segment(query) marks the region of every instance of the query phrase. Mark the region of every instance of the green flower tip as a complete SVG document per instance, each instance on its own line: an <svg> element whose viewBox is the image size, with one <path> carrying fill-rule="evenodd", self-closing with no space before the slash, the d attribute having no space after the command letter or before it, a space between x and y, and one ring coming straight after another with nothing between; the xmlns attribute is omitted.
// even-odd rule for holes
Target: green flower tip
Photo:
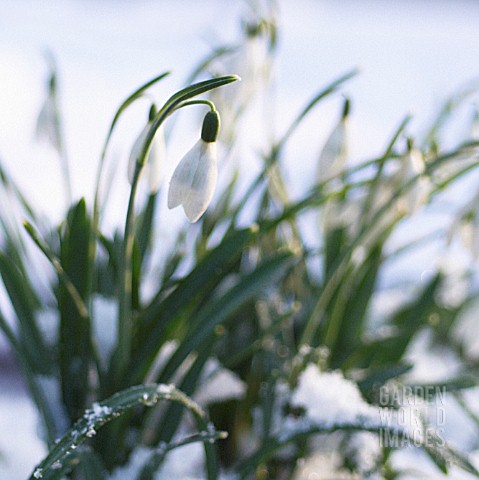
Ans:
<svg viewBox="0 0 479 480"><path fill-rule="evenodd" d="M55 73L51 73L49 78L48 81L48 87L50 92L56 92L57 82Z"/></svg>
<svg viewBox="0 0 479 480"><path fill-rule="evenodd" d="M342 119L343 119L347 118L350 112L350 109L351 107L349 98L345 98L343 108L342 115Z"/></svg>
<svg viewBox="0 0 479 480"><path fill-rule="evenodd" d="M242 24L243 29L247 37L252 38L262 35L267 29L268 25L266 20L261 19L258 21L243 21Z"/></svg>
<svg viewBox="0 0 479 480"><path fill-rule="evenodd" d="M156 105L153 103L150 108L149 115L149 122L153 122L153 121L157 114L158 113Z"/></svg>
<svg viewBox="0 0 479 480"><path fill-rule="evenodd" d="M407 139L407 149L410 153L414 146L414 142L413 138L409 137Z"/></svg>
<svg viewBox="0 0 479 480"><path fill-rule="evenodd" d="M204 117L201 135L201 139L205 142L209 143L216 142L219 133L220 125L220 117L218 112L215 110L207 113L205 117Z"/></svg>

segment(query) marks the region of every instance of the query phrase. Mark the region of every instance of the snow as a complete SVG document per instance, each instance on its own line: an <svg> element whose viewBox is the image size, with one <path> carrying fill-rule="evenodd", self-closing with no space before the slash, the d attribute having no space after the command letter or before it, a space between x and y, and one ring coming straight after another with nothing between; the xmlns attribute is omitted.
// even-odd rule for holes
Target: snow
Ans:
<svg viewBox="0 0 479 480"><path fill-rule="evenodd" d="M413 341L409 346L404 357L404 361L413 365L412 369L407 376L407 381L411 383L428 383L445 381L461 371L461 364L458 358L451 350L446 347L432 347L432 337L430 331L424 330L418 333Z"/></svg>
<svg viewBox="0 0 479 480"><path fill-rule="evenodd" d="M92 327L98 347L98 351L104 364L108 365L109 360L117 341L117 320L118 302L114 299L95 294L92 300Z"/></svg>
<svg viewBox="0 0 479 480"><path fill-rule="evenodd" d="M472 360L475 361L479 360L479 325L477 315L479 304L479 300L474 298L466 307L462 309L456 321L456 325L454 331L454 336L463 349L466 356Z"/></svg>
<svg viewBox="0 0 479 480"><path fill-rule="evenodd" d="M316 424L327 427L350 424L364 424L365 420L378 424L378 409L370 405L363 399L357 386L354 382L346 379L340 371L326 372L321 372L315 364L309 364L299 377L298 384L291 397L291 405L305 408L307 417Z"/></svg>
<svg viewBox="0 0 479 480"><path fill-rule="evenodd" d="M46 448L35 432L38 425L36 410L30 399L7 383L2 381L0 391L0 446L0 478L11 480L25 480L31 473L35 465L39 463L46 452Z"/></svg>
<svg viewBox="0 0 479 480"><path fill-rule="evenodd" d="M227 400L240 399L244 397L246 393L246 384L233 372L221 366L218 360L212 358L207 361L200 386L194 397L195 401L201 405L206 405L217 402L222 402Z"/></svg>
<svg viewBox="0 0 479 480"><path fill-rule="evenodd" d="M204 477L203 473L204 457L204 450L201 443L192 443L173 450L167 454L165 462L162 467L155 475L155 480L175 480L179 478L186 480L202 480ZM118 468L113 471L108 480L123 480L127 478L135 478L148 460L153 451L145 447L138 447L133 452L128 463L124 466Z"/></svg>
<svg viewBox="0 0 479 480"><path fill-rule="evenodd" d="M151 454L151 450L145 447L136 447L132 453L128 462L124 466L116 468L109 477L109 480L122 480L128 478L136 478L141 469L150 456Z"/></svg>
<svg viewBox="0 0 479 480"><path fill-rule="evenodd" d="M58 329L59 315L57 310L52 308L45 308L36 312L35 319L44 337L49 345L55 345L58 337Z"/></svg>
<svg viewBox="0 0 479 480"><path fill-rule="evenodd" d="M168 453L165 463L157 475L157 479L174 480L179 478L187 480L200 480L204 478L204 449L202 443L194 443L175 449ZM185 458L188 458L188 462L185 462Z"/></svg>
<svg viewBox="0 0 479 480"><path fill-rule="evenodd" d="M455 467L451 467L448 475L443 474L430 460L424 452L418 452L417 449L408 448L394 451L391 456L391 461L395 467L405 471L400 477L401 480L415 480L419 479L426 480L444 480L448 479L459 480L471 480L478 478ZM473 465L477 468L479 467L479 451L475 451L471 455L470 459Z"/></svg>
<svg viewBox="0 0 479 480"><path fill-rule="evenodd" d="M45 398L52 412L55 412L54 420L56 432L64 432L67 430L69 421L65 408L62 402L62 397L60 383L57 377L44 375L37 375L35 378L40 388L43 392Z"/></svg>
<svg viewBox="0 0 479 480"><path fill-rule="evenodd" d="M362 477L340 468L341 457L338 452L330 452L326 453L322 452L315 452L315 453L299 462L292 480L358 480Z"/></svg>
<svg viewBox="0 0 479 480"><path fill-rule="evenodd" d="M373 471L378 462L381 457L381 450L377 435L369 432L357 432L352 435L345 448L345 455L350 457L353 460L356 470L360 473L364 474Z"/></svg>

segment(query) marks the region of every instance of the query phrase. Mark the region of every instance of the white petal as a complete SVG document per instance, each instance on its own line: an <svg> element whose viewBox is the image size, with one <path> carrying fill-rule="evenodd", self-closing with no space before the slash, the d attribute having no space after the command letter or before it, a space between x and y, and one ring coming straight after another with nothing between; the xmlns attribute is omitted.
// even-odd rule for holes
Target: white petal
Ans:
<svg viewBox="0 0 479 480"><path fill-rule="evenodd" d="M54 101L51 96L48 96L43 105L38 116L35 133L37 141L46 143L54 147L58 152L60 149L60 140L58 136L58 131L55 125L56 121L56 114Z"/></svg>
<svg viewBox="0 0 479 480"><path fill-rule="evenodd" d="M183 203L184 199L191 187L201 154L200 147L203 142L200 139L187 153L181 160L176 168L170 181L168 195L168 208L171 209L176 207Z"/></svg>
<svg viewBox="0 0 479 480"><path fill-rule="evenodd" d="M146 137L150 125L146 125L140 133L134 143L131 150L129 159L128 168L128 180L130 184L132 184L137 160Z"/></svg>
<svg viewBox="0 0 479 480"><path fill-rule="evenodd" d="M345 119L341 119L326 141L319 158L318 165L318 170L317 177L318 181L324 181L339 174L344 168L346 161L346 123Z"/></svg>
<svg viewBox="0 0 479 480"><path fill-rule="evenodd" d="M156 132L154 141L149 154L145 173L148 183L149 194L153 194L157 192L161 184L163 177L162 165L166 158L166 146L163 128L161 126Z"/></svg>
<svg viewBox="0 0 479 480"><path fill-rule="evenodd" d="M425 170L425 164L423 156L420 150L416 149L413 149L409 154L409 160L413 169L415 174L423 174Z"/></svg>
<svg viewBox="0 0 479 480"><path fill-rule="evenodd" d="M191 186L182 202L187 217L192 224L200 218L207 208L213 196L215 190L217 178L216 143L209 143L201 142L201 154L199 159L198 166L196 170L192 181Z"/></svg>

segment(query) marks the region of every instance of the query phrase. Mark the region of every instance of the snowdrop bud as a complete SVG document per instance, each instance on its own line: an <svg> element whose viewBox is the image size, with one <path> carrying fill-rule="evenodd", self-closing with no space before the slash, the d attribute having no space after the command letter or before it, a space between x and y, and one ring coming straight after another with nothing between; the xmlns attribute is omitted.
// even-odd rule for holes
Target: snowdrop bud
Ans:
<svg viewBox="0 0 479 480"><path fill-rule="evenodd" d="M188 220L192 223L196 222L203 214L211 201L216 185L217 178L216 139L219 131L220 121L218 113L211 111L205 117L202 130L201 138L183 158L178 165L174 172L170 183L168 195L168 209L182 205Z"/></svg>
<svg viewBox="0 0 479 480"><path fill-rule="evenodd" d="M206 114L203 123L201 135L201 139L205 142L216 142L219 133L220 125L220 119L219 115L217 111L211 111Z"/></svg>
<svg viewBox="0 0 479 480"><path fill-rule="evenodd" d="M344 102L343 108L342 117L343 120L347 118L349 116L350 108L350 101L347 97Z"/></svg>
<svg viewBox="0 0 479 480"><path fill-rule="evenodd" d="M155 104L152 104L150 108L149 115L149 122L153 122L158 112Z"/></svg>
<svg viewBox="0 0 479 480"><path fill-rule="evenodd" d="M450 227L447 236L449 244L455 236L458 235L463 245L475 261L479 261L479 215L477 210L477 206L479 202L479 192L477 192L468 203L458 213L457 217Z"/></svg>
<svg viewBox="0 0 479 480"><path fill-rule="evenodd" d="M473 259L475 260L479 259L479 217L475 212L471 211L468 215L464 215L460 223L459 227L459 231L460 237L463 243L466 248L471 254Z"/></svg>
<svg viewBox="0 0 479 480"><path fill-rule="evenodd" d="M50 76L48 84L49 86L49 91L54 95L56 94L57 86L57 84L56 75L52 73Z"/></svg>
<svg viewBox="0 0 479 480"><path fill-rule="evenodd" d="M155 135L155 138L150 151L145 167L144 175L147 180L149 193L153 195L158 191L163 179L163 171L162 166L166 158L166 144L163 126L160 126Z"/></svg>

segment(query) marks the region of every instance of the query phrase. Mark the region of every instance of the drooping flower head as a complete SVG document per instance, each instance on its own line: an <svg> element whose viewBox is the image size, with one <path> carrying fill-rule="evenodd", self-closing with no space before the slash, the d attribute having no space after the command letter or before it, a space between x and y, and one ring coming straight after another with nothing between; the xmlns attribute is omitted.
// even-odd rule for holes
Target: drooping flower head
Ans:
<svg viewBox="0 0 479 480"><path fill-rule="evenodd" d="M48 83L48 92L40 111L37 119L35 135L38 142L42 142L51 146L58 152L62 151L60 134L57 101L57 82L55 73L52 71Z"/></svg>
<svg viewBox="0 0 479 480"><path fill-rule="evenodd" d="M412 139L407 139L407 152L400 160L400 165L398 171L394 174L393 181L398 189L408 184L409 182L414 181L413 185L409 186L403 195L398 199L397 206L400 213L404 215L411 215L427 202L428 196L432 186L428 178L425 174L425 162L422 153L418 148L414 147L414 143Z"/></svg>
<svg viewBox="0 0 479 480"><path fill-rule="evenodd" d="M339 175L344 171L347 161L348 125L348 119L350 112L350 101L346 98L343 105L341 116L325 143L319 156L316 173L316 181L319 183L326 182L330 183L323 187L323 192L328 193L331 191L331 179ZM322 212L321 221L321 227L324 232L329 232L351 224L353 219L357 217L357 204L330 198L325 204ZM336 178L336 182L341 181Z"/></svg>
<svg viewBox="0 0 479 480"><path fill-rule="evenodd" d="M327 139L321 152L319 157L317 169L317 182L323 182L339 174L344 170L347 159L347 127L350 110L350 103L349 99L345 99L342 114L340 119Z"/></svg>
<svg viewBox="0 0 479 480"><path fill-rule="evenodd" d="M207 208L213 196L217 180L217 166L216 143L220 126L220 118L218 112L214 110L207 113L204 119L200 139L182 159L174 171L169 187L168 198L168 208L173 209L181 204L190 223L196 222L203 214Z"/></svg>

